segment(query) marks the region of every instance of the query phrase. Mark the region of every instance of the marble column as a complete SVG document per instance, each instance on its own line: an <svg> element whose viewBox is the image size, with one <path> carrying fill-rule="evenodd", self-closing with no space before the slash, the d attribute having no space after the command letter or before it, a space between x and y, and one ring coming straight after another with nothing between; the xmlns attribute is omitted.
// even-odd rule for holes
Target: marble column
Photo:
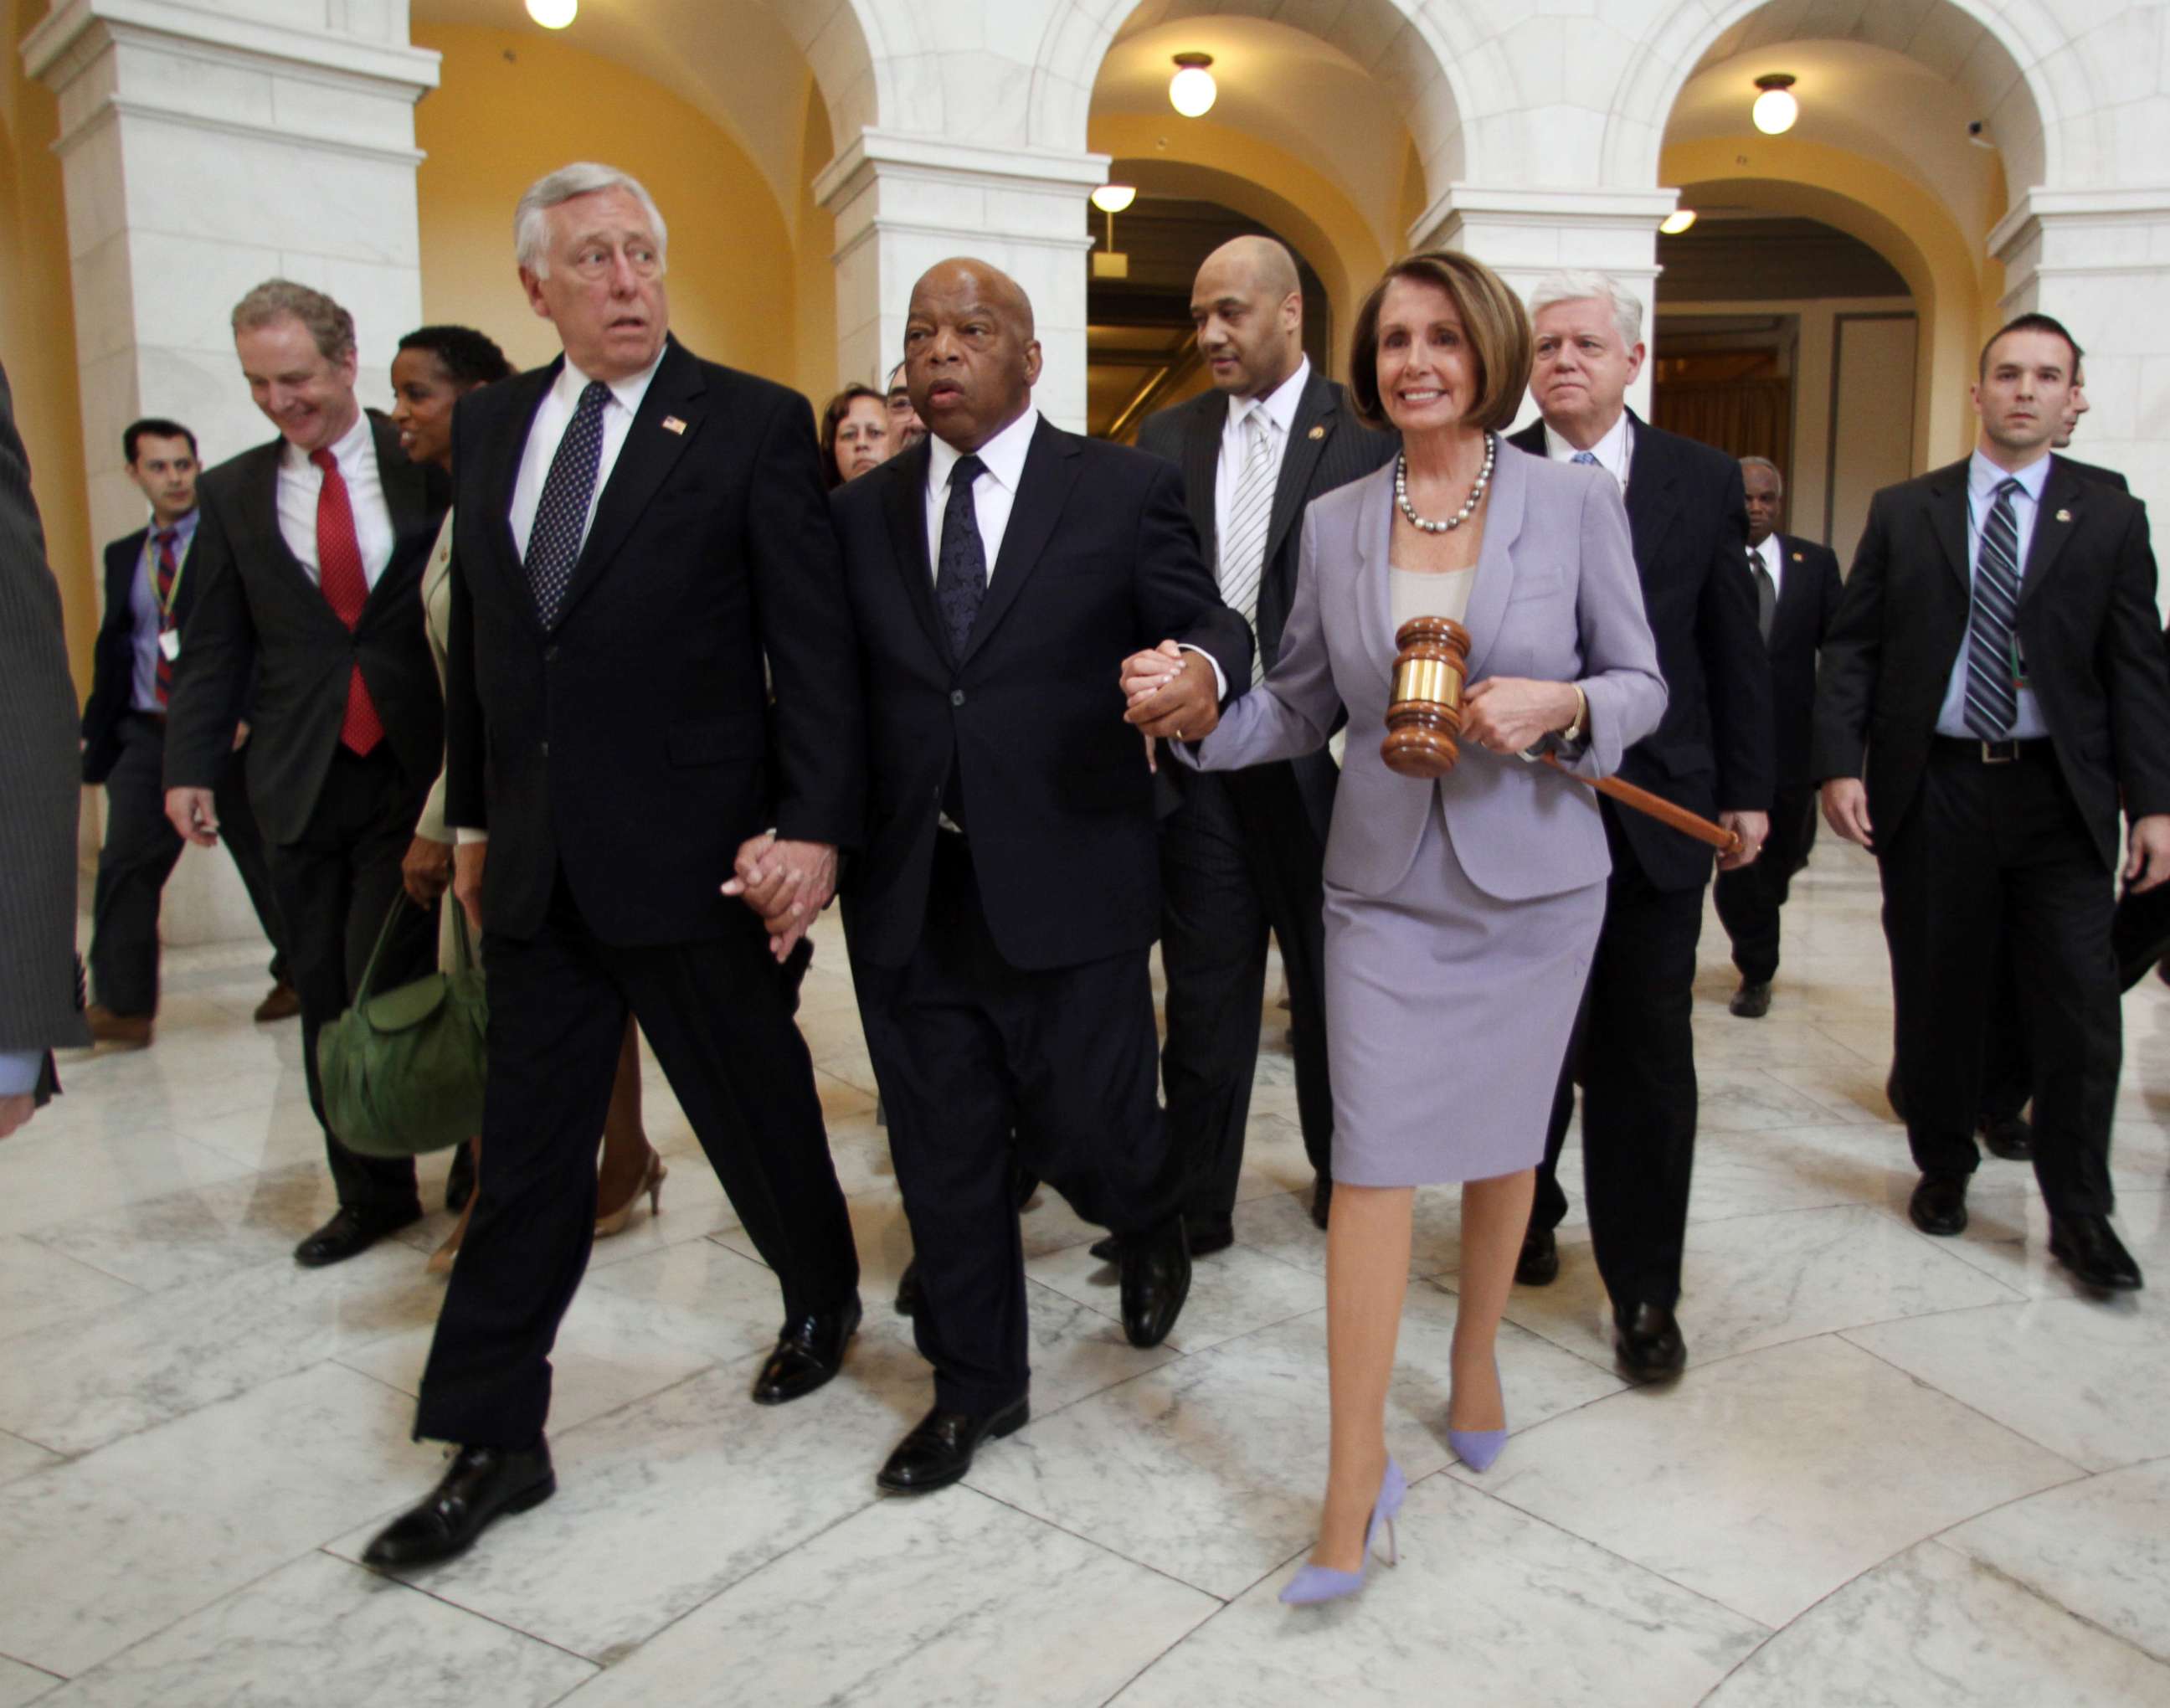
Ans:
<svg viewBox="0 0 2170 1708"><path fill-rule="evenodd" d="M959 254L983 258L1016 278L1033 302L1045 367L1034 399L1041 410L1059 426L1082 431L1087 416L1086 302L1087 197L1106 178L1107 156L1025 147L998 148L869 128L854 137L815 180L815 196L835 217L840 367L843 376L877 384L901 356L911 286L931 265Z"/></svg>
<svg viewBox="0 0 2170 1708"><path fill-rule="evenodd" d="M145 506L124 472L121 429L145 414L174 417L193 427L211 465L270 435L237 370L227 317L232 303L260 280L281 274L329 292L356 317L366 401L388 406L388 367L398 337L420 322L421 303L413 107L437 81L437 56L409 45L404 0L332 0L312 8L240 0L61 0L23 45L27 69L56 94L93 534L109 540L142 525ZM169 884L162 924L168 943L249 937L256 923L227 857L191 850Z"/></svg>
<svg viewBox="0 0 2170 1708"><path fill-rule="evenodd" d="M1489 265L1526 297L1547 273L1565 269L1588 269L1606 272L1634 292L1643 304L1644 341L1654 351L1657 224L1674 211L1679 195L1676 190L1550 189L1535 186L1455 184L1420 216L1408 233L1412 249L1445 248L1463 251ZM1627 397L1631 408L1649 417L1652 364L1648 360Z"/></svg>

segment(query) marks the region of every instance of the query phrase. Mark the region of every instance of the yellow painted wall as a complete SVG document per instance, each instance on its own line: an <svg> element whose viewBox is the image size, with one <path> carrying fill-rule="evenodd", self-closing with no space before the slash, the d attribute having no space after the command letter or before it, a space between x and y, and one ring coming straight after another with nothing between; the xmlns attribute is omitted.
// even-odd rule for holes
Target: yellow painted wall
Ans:
<svg viewBox="0 0 2170 1708"><path fill-rule="evenodd" d="M56 103L48 91L24 74L20 41L45 16L45 0L13 0L5 15L8 64L0 87L0 356L12 388L15 423L26 447L51 561L61 593L72 672L80 694L87 694L99 613L94 543L90 538L67 244L60 162L51 149L58 131Z"/></svg>
<svg viewBox="0 0 2170 1708"><path fill-rule="evenodd" d="M418 174L424 312L430 320L473 324L497 340L519 366L552 359L559 349L550 325L534 316L519 287L512 251L511 214L520 193L538 176L575 158L593 158L630 172L651 190L670 228L668 286L673 333L698 355L790 384L800 383L799 285L785 220L756 167L716 125L655 83L609 60L533 35L415 21L412 40L443 55L441 83L416 110L417 143L428 154Z"/></svg>

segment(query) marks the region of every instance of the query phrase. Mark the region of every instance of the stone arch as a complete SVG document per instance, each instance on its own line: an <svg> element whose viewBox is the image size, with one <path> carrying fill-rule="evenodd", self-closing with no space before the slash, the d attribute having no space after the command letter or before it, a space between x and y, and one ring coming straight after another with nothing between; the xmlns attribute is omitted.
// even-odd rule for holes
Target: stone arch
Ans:
<svg viewBox="0 0 2170 1708"><path fill-rule="evenodd" d="M2058 85L2082 75L2076 61L2068 62L2065 78L2048 74L2044 51L1987 0L1849 0L1823 8L1813 29L1802 29L1802 9L1788 0L1731 0L1713 6L1702 0L1675 0L1649 18L1622 72L1606 126L1601 169L1606 184L1622 185L1654 183L1667 120L1686 83L1706 62L1799 40L1837 38L1889 48L1940 71L1972 94L2003 154L2008 192L2014 202L2038 184L2057 181L2065 167L2063 122L2071 115Z"/></svg>
<svg viewBox="0 0 2170 1708"><path fill-rule="evenodd" d="M939 79L912 77L911 69L926 58L919 28L909 6L868 0L766 0L807 60L828 111L831 135L839 152L863 130L879 126L938 132L942 126Z"/></svg>
<svg viewBox="0 0 2170 1708"><path fill-rule="evenodd" d="M1120 32L1230 12L1298 29L1339 50L1398 96L1423 167L1429 196L1436 199L1453 181L1470 175L1469 137L1463 118L1472 110L1450 43L1436 14L1454 9L1447 0L1352 0L1344 5L1323 8L1301 0L1055 0L1035 56L1028 107L1028 140L1033 147L1070 150L1085 147L1093 86L1106 53Z"/></svg>

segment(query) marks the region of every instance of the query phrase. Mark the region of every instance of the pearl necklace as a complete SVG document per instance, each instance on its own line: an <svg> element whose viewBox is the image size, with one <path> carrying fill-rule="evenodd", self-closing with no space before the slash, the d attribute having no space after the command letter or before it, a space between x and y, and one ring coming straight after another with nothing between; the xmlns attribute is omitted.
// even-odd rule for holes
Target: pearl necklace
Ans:
<svg viewBox="0 0 2170 1708"><path fill-rule="evenodd" d="M1444 522L1427 519L1416 511L1408 495L1406 453L1398 453L1395 479L1395 497L1400 511L1412 526L1428 533L1442 534L1451 532L1470 518L1482 501L1495 467L1497 440L1488 430L1483 464L1465 503L1456 515Z"/></svg>

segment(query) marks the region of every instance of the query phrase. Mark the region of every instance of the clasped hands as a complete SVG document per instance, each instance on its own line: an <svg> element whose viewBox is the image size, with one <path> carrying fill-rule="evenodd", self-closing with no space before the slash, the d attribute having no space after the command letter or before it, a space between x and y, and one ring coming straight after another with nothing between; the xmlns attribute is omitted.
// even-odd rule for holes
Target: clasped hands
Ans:
<svg viewBox="0 0 2170 1708"><path fill-rule="evenodd" d="M787 960L813 921L834 895L837 867L837 852L831 844L780 839L770 832L745 841L736 854L734 876L721 886L722 894L742 899L760 917L770 934L769 949L779 964Z"/></svg>
<svg viewBox="0 0 2170 1708"><path fill-rule="evenodd" d="M1157 648L1130 656L1121 665L1120 685L1125 703L1125 720L1141 730L1149 768L1157 768L1154 742L1160 738L1197 741L1211 733L1219 722L1217 683L1211 662L1184 649L1173 640L1164 640Z"/></svg>

